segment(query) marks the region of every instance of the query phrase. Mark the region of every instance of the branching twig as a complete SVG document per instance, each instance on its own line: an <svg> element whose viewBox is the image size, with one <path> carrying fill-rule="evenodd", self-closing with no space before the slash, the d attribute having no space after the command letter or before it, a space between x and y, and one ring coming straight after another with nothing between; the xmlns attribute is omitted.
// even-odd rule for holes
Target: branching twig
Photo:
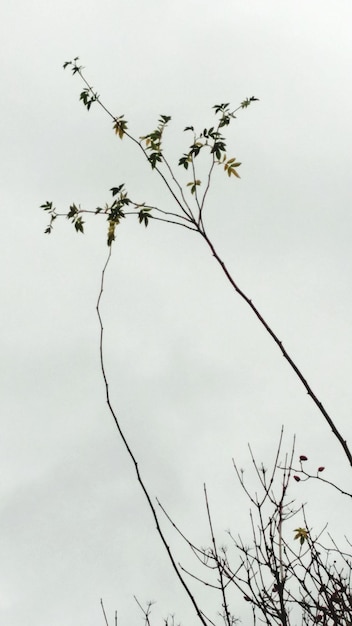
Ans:
<svg viewBox="0 0 352 626"><path fill-rule="evenodd" d="M200 145L195 136L195 143L189 152L181 160L186 167L190 161L193 169L193 190L198 211L198 219L196 219L185 198L182 189L161 149L161 134L169 118L162 120L162 126L158 128L159 136L156 151L153 155L157 157L151 165L159 175L184 216L191 226L185 226L201 235L232 287L251 309L261 324L276 344L329 426L332 432L339 442L350 465L352 466L352 454L346 441L338 429L334 421L310 386L300 369L287 351L282 342L244 291L240 288L216 250L204 227L203 216L205 201L210 186L211 178L215 162L221 163L220 157L221 153L225 157L224 152L225 145L222 137L218 131L221 127L229 124L231 118L235 117L234 113L242 108L246 108L256 98L252 97L241 103L239 107L230 112L228 105L218 105L214 107L221 116L216 131L212 129L203 133L207 140ZM151 163L148 153L148 144L145 148L142 143L127 131L127 123L113 115L103 103L83 74L82 67L77 64L78 57L72 62L65 62L64 67L70 66L74 75L77 73L86 86L86 90L81 94L81 98L88 109L93 102L97 102L115 123L119 135L128 137L142 152L145 158ZM200 149L208 145L209 137L213 141L211 152L211 163L208 173L207 185L201 203L198 199L196 173L194 167L194 157L199 153ZM172 180L177 186L181 199L174 191L167 177L156 164L163 161ZM225 166L228 172L234 172L238 176L234 168L239 164L234 163L235 159L231 159ZM51 232L52 222L55 216L52 212L51 223L45 232ZM81 224L77 223L76 228L81 231ZM173 220L164 219L166 222L174 224Z"/></svg>

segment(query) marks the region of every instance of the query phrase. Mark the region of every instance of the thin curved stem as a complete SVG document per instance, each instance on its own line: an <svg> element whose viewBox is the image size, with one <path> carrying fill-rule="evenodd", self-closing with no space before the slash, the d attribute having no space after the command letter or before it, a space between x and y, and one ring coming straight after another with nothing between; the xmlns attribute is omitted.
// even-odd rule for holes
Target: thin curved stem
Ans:
<svg viewBox="0 0 352 626"><path fill-rule="evenodd" d="M100 334L99 349L101 370L104 382L106 401L117 430L126 450L132 461L138 482L143 492L155 523L157 532L167 553L168 557L175 572L179 580L190 600L195 610L197 615L203 626L207 626L206 622L199 607L195 599L178 568L160 525L157 513L141 475L137 461L127 440L122 430L117 416L111 403L109 391L109 385L105 368L103 346L104 334L104 330L100 308L101 300L104 288L105 274L111 258L112 248L110 245L106 262L101 273L101 277L100 288L96 308L100 329Z"/></svg>
<svg viewBox="0 0 352 626"><path fill-rule="evenodd" d="M215 538L213 528L206 486L204 483L203 487L205 499L207 514L211 536L211 540L213 545L214 557L218 572L219 576L219 583L223 602L224 618L225 623L227 626L231 626L231 616L229 610L226 594L226 586L224 582L224 577L223 566L219 557Z"/></svg>
<svg viewBox="0 0 352 626"><path fill-rule="evenodd" d="M169 171L170 175L179 189L182 199L184 203L185 207L187 207L187 212L183 209L186 213L187 214L187 218L194 222L195 222L195 219L192 211L186 199L185 198L183 190L181 185L178 181L168 161L164 155L163 153L162 155L162 159L166 166Z"/></svg>

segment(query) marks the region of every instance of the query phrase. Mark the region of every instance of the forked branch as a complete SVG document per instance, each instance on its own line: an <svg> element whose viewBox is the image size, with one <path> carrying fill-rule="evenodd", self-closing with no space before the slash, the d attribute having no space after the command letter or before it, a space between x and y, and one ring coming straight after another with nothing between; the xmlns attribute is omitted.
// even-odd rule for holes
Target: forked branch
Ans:
<svg viewBox="0 0 352 626"><path fill-rule="evenodd" d="M237 111L246 108L257 99L253 96L243 101L238 108L232 111L228 103L213 106L218 117L217 125L197 133L192 126L185 127L185 131L192 131L193 141L189 149L180 159L178 165L192 172L192 179L186 186L191 192L194 208L186 198L183 188L164 154L163 147L163 136L171 116L160 115L158 128L137 140L127 129L128 125L123 115L116 116L107 108L84 75L82 66L78 65L78 56L72 61L66 62L63 67L70 67L73 74L78 74L85 85L80 95L80 99L88 110L95 101L113 121L114 132L121 138L126 137L140 149L144 157L161 178L176 204L178 213L170 213L159 209L162 215L156 216L151 214L152 208L148 205L135 203L128 197L123 184L111 190L117 196L111 205L106 205L104 210L99 207L94 212L106 215L109 223L108 232L108 243L110 247L115 238L115 231L121 220L129 214L124 208L128 205L133 205L140 222L147 226L151 218L176 225L180 225L194 231L202 237L233 289L249 307L265 330L273 340L325 420L341 446L350 466L352 466L352 454L346 440L338 429L336 424L310 385L300 369L272 328L245 292L240 288L215 248L206 230L204 223L205 204L212 178L215 165L222 165L229 177L239 178L237 169L241 164L234 158L227 159L226 151L226 142L222 132L233 120ZM210 163L206 176L206 184L204 194L199 196L198 189L201 183L196 165L196 160L199 154L205 151L209 151ZM67 215L73 222L77 232L83 232L82 208L72 205ZM50 216L50 222L45 232L50 233L55 219L60 215L50 201L41 206Z"/></svg>

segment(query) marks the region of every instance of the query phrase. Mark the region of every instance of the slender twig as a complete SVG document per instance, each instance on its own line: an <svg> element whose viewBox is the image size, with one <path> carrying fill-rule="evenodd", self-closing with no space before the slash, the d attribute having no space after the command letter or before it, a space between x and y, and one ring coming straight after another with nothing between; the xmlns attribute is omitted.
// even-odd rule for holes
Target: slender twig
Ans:
<svg viewBox="0 0 352 626"><path fill-rule="evenodd" d="M189 226L186 224L185 224L171 220L166 219L162 218L158 218L157 216L149 215L148 218L153 220L160 221L166 223L172 224L186 228L189 230L196 232L197 232L197 229L191 226Z"/></svg>
<svg viewBox="0 0 352 626"><path fill-rule="evenodd" d="M191 220L186 216L175 213L161 209L158 207L154 206L150 207L150 208L165 215L176 217L180 219L182 219L188 222L194 223L193 222L193 220ZM149 204L148 207L149 209Z"/></svg>
<svg viewBox="0 0 352 626"><path fill-rule="evenodd" d="M300 370L287 351L278 337L263 317L250 298L246 295L244 291L240 289L227 268L224 262L217 253L213 244L206 233L200 233L211 251L213 256L221 267L226 277L238 295L246 302L265 329L272 338L279 348L282 354L304 386L307 392L327 422L336 438L338 439L351 466L352 466L352 455L347 443L337 428L334 422L310 386Z"/></svg>
<svg viewBox="0 0 352 626"><path fill-rule="evenodd" d="M193 579L199 582L206 587L208 587L214 589L218 591L220 589L219 585L215 585L207 581L193 573L180 564L179 565L183 572ZM216 565L211 569L217 569Z"/></svg>
<svg viewBox="0 0 352 626"><path fill-rule="evenodd" d="M147 607L145 610L135 595L133 596L137 604L141 610L144 616L145 620L145 624L146 626L150 626L150 619L149 619L151 612L151 607L153 603L152 601L148 601L147 603Z"/></svg>
<svg viewBox="0 0 352 626"><path fill-rule="evenodd" d="M141 475L137 461L127 440L123 432L116 414L110 400L109 385L105 368L103 346L104 348L104 330L100 308L101 300L104 288L105 276L106 270L111 258L112 248L110 247L106 262L101 273L101 277L100 288L96 307L100 329L100 334L99 349L101 370L104 382L106 399L108 407L118 432L127 452L131 459L133 464L138 482L143 492L155 522L157 532L161 540L173 568L179 580L191 602L201 623L206 626L202 613L194 597L180 572L160 525L157 513Z"/></svg>
<svg viewBox="0 0 352 626"><path fill-rule="evenodd" d="M215 538L213 528L207 491L205 483L203 487L206 506L207 514L213 547L214 553L214 557L218 571L219 577L219 583L223 602L224 616L225 622L227 626L231 626L231 618L227 602L225 586L223 578L223 569L221 561L219 557Z"/></svg>
<svg viewBox="0 0 352 626"><path fill-rule="evenodd" d="M184 193L183 189L181 185L177 179L168 161L164 155L163 153L162 156L163 161L168 169L171 176L173 180L177 186L181 195L184 205L187 209L187 211L183 208L184 211L187 215L188 219L195 223L195 219L192 211L184 195Z"/></svg>
<svg viewBox="0 0 352 626"><path fill-rule="evenodd" d="M101 606L105 621L106 626L110 626L109 625L106 614L104 606L103 601L101 598L100 601Z"/></svg>
<svg viewBox="0 0 352 626"><path fill-rule="evenodd" d="M179 226L186 228L194 232L197 232L197 228L175 220L168 219L159 217L152 214L148 214L148 219L162 222ZM166 215L174 215L180 219L186 219L185 217L174 214L170 212L164 211L155 207L150 207ZM95 215L97 211L86 209L79 209L77 214L88 214ZM124 212L124 216L130 215L139 218L138 213L131 211ZM55 213L56 217L67 217L67 213L61 213L57 212L59 213ZM102 214L106 214L105 212Z"/></svg>
<svg viewBox="0 0 352 626"><path fill-rule="evenodd" d="M352 498L352 493L346 491L331 481L328 480L324 478L319 475L316 475L310 474L301 468L300 469L296 469L292 468L292 471L298 474L301 474L305 477L300 481L305 482L310 479L313 479L328 485L332 487L340 493L349 497Z"/></svg>
<svg viewBox="0 0 352 626"><path fill-rule="evenodd" d="M198 559L204 564L204 558L208 557L205 550L197 548L184 534L172 519L163 506L160 502L158 498L156 498L157 503L172 526L181 537L188 545L195 554ZM203 556L203 560L199 557Z"/></svg>
<svg viewBox="0 0 352 626"><path fill-rule="evenodd" d="M194 185L194 197L198 210L198 228L201 218L201 208L198 197L197 185L196 183L197 179L195 165L194 157L192 154L191 159L191 165L193 177Z"/></svg>

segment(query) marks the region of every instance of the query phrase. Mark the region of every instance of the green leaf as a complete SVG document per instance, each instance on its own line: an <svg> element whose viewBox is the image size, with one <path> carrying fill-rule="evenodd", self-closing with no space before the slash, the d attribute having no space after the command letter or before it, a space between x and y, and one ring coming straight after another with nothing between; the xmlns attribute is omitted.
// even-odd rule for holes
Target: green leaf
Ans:
<svg viewBox="0 0 352 626"><path fill-rule="evenodd" d="M81 217L78 217L75 222L74 225L77 232L85 233L84 232L83 223L84 225L84 223Z"/></svg>
<svg viewBox="0 0 352 626"><path fill-rule="evenodd" d="M197 186L201 185L201 181L197 179L198 180L194 180L188 183L186 185L191 187L191 193L194 194L195 194L196 188Z"/></svg>
<svg viewBox="0 0 352 626"><path fill-rule="evenodd" d="M87 88L84 88L80 95L79 99L81 100L86 107L88 111L91 107L92 104L98 100L99 96L97 93L93 93L91 89Z"/></svg>
<svg viewBox="0 0 352 626"><path fill-rule="evenodd" d="M67 219L74 219L76 215L77 215L79 210L75 204L72 204L70 207L69 211L67 214Z"/></svg>
<svg viewBox="0 0 352 626"><path fill-rule="evenodd" d="M221 128L222 127L227 126L230 124L231 118L235 117L236 116L224 115L221 119L219 123L219 127Z"/></svg>
<svg viewBox="0 0 352 626"><path fill-rule="evenodd" d="M53 209L53 203L48 201L44 204L40 205L40 208L42 208L46 211L51 211L56 209Z"/></svg>
<svg viewBox="0 0 352 626"><path fill-rule="evenodd" d="M119 187L114 187L109 190L112 192L112 196L114 196L118 194L123 188L124 187L124 183L118 186Z"/></svg>
<svg viewBox="0 0 352 626"><path fill-rule="evenodd" d="M153 152L148 158L148 159L151 164L153 170L157 165L157 162L161 162L162 160L162 158L160 152Z"/></svg>
<svg viewBox="0 0 352 626"><path fill-rule="evenodd" d="M161 120L161 123L166 124L171 120L171 116L163 115L160 116Z"/></svg>
<svg viewBox="0 0 352 626"><path fill-rule="evenodd" d="M197 141L190 147L190 151L189 155L191 156L192 155L195 157L197 157L201 149L204 145L202 142Z"/></svg>
<svg viewBox="0 0 352 626"><path fill-rule="evenodd" d="M151 211L151 207L147 207L140 210L138 215L139 223L144 223L145 227L147 227L149 222L149 217L147 213L147 212Z"/></svg>
<svg viewBox="0 0 352 626"><path fill-rule="evenodd" d="M227 110L229 106L229 103L224 103L219 105L215 105L211 108L214 108L216 114L220 112L223 112Z"/></svg>
<svg viewBox="0 0 352 626"><path fill-rule="evenodd" d="M211 150L211 153L214 153L217 159L220 160L221 158L221 153L226 151L226 146L225 142L221 141L216 141L214 144L214 145Z"/></svg>
<svg viewBox="0 0 352 626"><path fill-rule="evenodd" d="M125 202L125 203L120 200L119 201L115 201L111 206L109 211L109 215L108 219L117 223L119 223L121 218L125 218L125 214L122 208L122 204L129 204L130 200L126 198L127 202Z"/></svg>
<svg viewBox="0 0 352 626"><path fill-rule="evenodd" d="M247 108L250 104L251 102L255 101L259 101L259 99L253 96L249 98L246 98L241 104L241 108Z"/></svg>
<svg viewBox="0 0 352 626"><path fill-rule="evenodd" d="M183 155L179 160L178 165L181 166L181 165L186 169L188 169L189 164L191 161L191 156L187 154L185 155Z"/></svg>

